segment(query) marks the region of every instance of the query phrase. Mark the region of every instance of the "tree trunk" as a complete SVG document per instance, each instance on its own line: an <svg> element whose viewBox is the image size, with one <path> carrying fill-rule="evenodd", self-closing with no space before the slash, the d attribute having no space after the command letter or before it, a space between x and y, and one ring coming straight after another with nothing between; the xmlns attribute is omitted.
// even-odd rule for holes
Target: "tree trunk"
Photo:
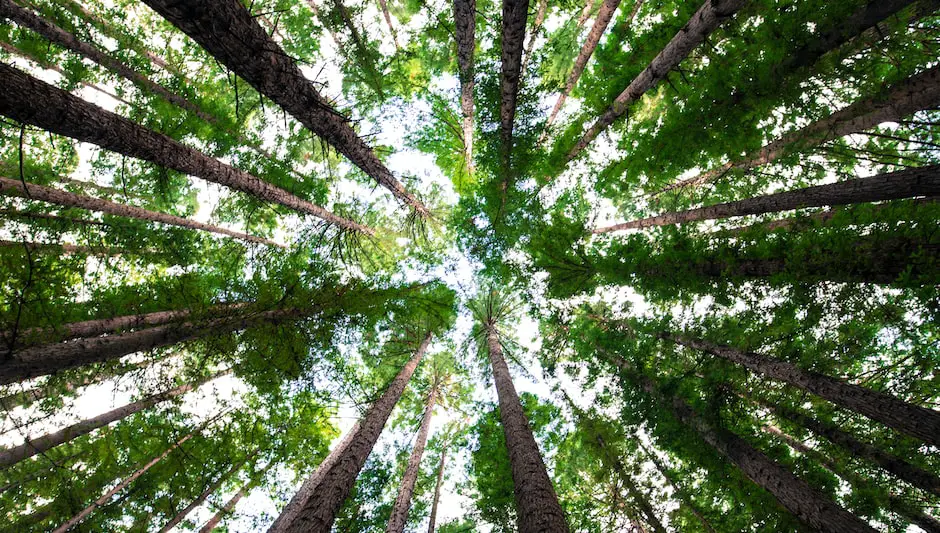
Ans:
<svg viewBox="0 0 940 533"><path fill-rule="evenodd" d="M741 365L765 377L785 382L800 389L817 395L842 408L856 412L896 430L922 440L932 446L940 446L940 412L906 402L887 394L838 380L828 376L801 369L795 365L753 352L749 352L699 339L663 332L660 337L692 349L706 352Z"/></svg>
<svg viewBox="0 0 940 533"><path fill-rule="evenodd" d="M268 533L283 533L288 525L293 521L308 499L312 498L317 488L327 473L342 456L360 429L360 423L356 422L337 445L318 466L310 477L305 481L268 530Z"/></svg>
<svg viewBox="0 0 940 533"><path fill-rule="evenodd" d="M707 0L688 22L653 60L641 74L636 77L592 126L581 137L567 155L569 161L578 156L598 135L609 127L614 121L625 113L630 104L638 100L641 96L654 87L694 49L706 39L708 35L745 5L746 0Z"/></svg>
<svg viewBox="0 0 940 533"><path fill-rule="evenodd" d="M925 196L940 195L940 166L935 165L904 170L865 178L861 178L749 198L742 200L670 213L594 229L592 233L599 234L625 230L677 224L687 222L760 214L812 207L844 205L856 203L883 201Z"/></svg>
<svg viewBox="0 0 940 533"><path fill-rule="evenodd" d="M438 506L440 498L441 487L443 482L447 447L445 443L442 448L438 468L437 477L430 515L428 533L434 533L435 530Z"/></svg>
<svg viewBox="0 0 940 533"><path fill-rule="evenodd" d="M119 376L137 369L144 368L152 364L153 360L147 360L139 363L126 365L112 372L98 372L67 381L60 386L67 392L72 392L85 386L102 382L114 377ZM16 407L23 406L38 402L49 396L51 391L47 383L39 386L31 388L15 393L0 397L0 409L11 410Z"/></svg>
<svg viewBox="0 0 940 533"><path fill-rule="evenodd" d="M224 506L217 512L200 528L199 533L208 533L214 530L221 522L225 515L231 514L238 502L253 489L257 482L253 480L242 486L238 492L224 504Z"/></svg>
<svg viewBox="0 0 940 533"><path fill-rule="evenodd" d="M502 0L501 63L500 89L501 93L500 110L500 129L501 149L506 163L512 150L512 135L521 71L521 64L528 11L529 0Z"/></svg>
<svg viewBox="0 0 940 533"><path fill-rule="evenodd" d="M60 255L84 255L104 257L115 257L128 253L128 249L104 246L79 245L60 243L24 242L4 240L0 239L0 248L21 249L24 247L30 250L41 253L56 253Z"/></svg>
<svg viewBox="0 0 940 533"><path fill-rule="evenodd" d="M77 525L96 509L106 504L116 494L120 492L179 447L194 436L196 432L194 431L179 440L160 455L156 457L139 469L133 473L66 522L61 525L52 532L55 533L65 533L73 527Z"/></svg>
<svg viewBox="0 0 940 533"><path fill-rule="evenodd" d="M398 181L339 113L332 108L316 89L312 81L306 79L292 58L273 41L255 20L243 4L237 0L193 0L186 2L170 0L145 0L148 5L197 42L221 62L334 148L367 174L422 216L429 215L427 208Z"/></svg>
<svg viewBox="0 0 940 533"><path fill-rule="evenodd" d="M544 130L539 141L540 145L547 136L549 129L570 93L572 92L605 31L619 6L621 0L604 0L591 29L574 63L562 92L559 96L544 126ZM637 11L635 8L627 22L631 22ZM636 0L636 8L642 4L644 0Z"/></svg>
<svg viewBox="0 0 940 533"><path fill-rule="evenodd" d="M569 532L568 526L549 477L540 452L511 379L508 367L502 355L502 349L495 324L485 323L489 356L499 401L500 416L510 460L516 505L518 532L523 533L544 533Z"/></svg>
<svg viewBox="0 0 940 533"><path fill-rule="evenodd" d="M767 409L777 417L787 420L816 434L843 448L853 456L865 459L879 466L899 479L932 494L940 496L940 477L917 466L904 459L884 451L873 445L860 440L850 433L836 426L819 420L797 411L747 395L757 404Z"/></svg>
<svg viewBox="0 0 940 533"><path fill-rule="evenodd" d="M323 208L301 199L248 173L225 164L164 135L148 129L21 72L0 62L0 81L6 89L0 93L0 113L20 122L27 123L57 134L63 135L132 157L142 159L175 170L235 189L263 200L280 204L299 212L315 216L346 230L373 235L374 230L333 214Z"/></svg>
<svg viewBox="0 0 940 533"><path fill-rule="evenodd" d="M8 468L28 458L41 453L105 426L156 405L180 396L194 389L207 382L229 373L231 371L223 371L194 383L185 384L164 392L155 394L134 402L111 410L98 416L80 421L56 432L46 434L35 439L29 439L21 445L0 451L0 470Z"/></svg>
<svg viewBox="0 0 940 533"><path fill-rule="evenodd" d="M387 0L378 0L385 20L388 27L396 49L396 51L400 50L400 45L398 41L397 31L393 25L391 17L388 7Z"/></svg>
<svg viewBox="0 0 940 533"><path fill-rule="evenodd" d="M18 180L0 177L0 194L7 196L38 200L66 207L73 207L141 220L153 223L158 223L214 233L239 239L249 242L284 248L287 247L270 240L191 220L184 218L100 199L76 194L36 184L25 184Z"/></svg>
<svg viewBox="0 0 940 533"><path fill-rule="evenodd" d="M232 466L229 470L224 473L191 503L160 529L159 533L167 533L186 518L188 514L198 507L212 494L219 489L224 482L245 465L249 458L253 457L256 453Z"/></svg>
<svg viewBox="0 0 940 533"><path fill-rule="evenodd" d="M62 229L67 229L78 226L110 227L114 225L102 221L41 213L36 212L6 209L0 209L0 216L6 217L12 219L17 219L31 221L37 220L53 224Z"/></svg>
<svg viewBox="0 0 940 533"><path fill-rule="evenodd" d="M536 15L530 35L528 43L526 46L520 70L523 75L525 71L527 63L530 58L538 36L538 33L544 21L548 6L548 0L538 0Z"/></svg>
<svg viewBox="0 0 940 533"><path fill-rule="evenodd" d="M696 186L713 181L734 169L747 170L767 164L785 155L818 146L824 143L850 134L863 132L885 122L896 122L918 111L935 107L940 103L940 68L936 66L896 84L885 93L860 100L835 113L793 132L786 134L767 144L758 151L740 160L727 162L722 166L668 186L654 194L660 194L674 189Z"/></svg>
<svg viewBox="0 0 940 533"><path fill-rule="evenodd" d="M627 471L621 459L614 454L607 446L602 436L598 434L595 439L602 452L606 457L608 462L624 483L631 497L646 517L647 521L656 533L666 533L666 530L646 496L641 491L634 481L632 477Z"/></svg>
<svg viewBox="0 0 940 533"><path fill-rule="evenodd" d="M474 67L476 0L453 0L455 25L455 35L457 46L458 74L461 86L461 93L462 127L465 158L468 171L471 175L474 170L473 153L474 75L475 71Z"/></svg>
<svg viewBox="0 0 940 533"><path fill-rule="evenodd" d="M316 493L306 500L294 520L284 527L285 533L329 533L337 513L351 491L360 472L372 450L387 420L402 394L417 366L423 358L432 337L428 334L423 340L412 358L401 370L383 394L369 409L361 421L361 425L342 455L324 476L317 489Z"/></svg>
<svg viewBox="0 0 940 533"><path fill-rule="evenodd" d="M435 384L427 398L426 405L417 437L404 474L385 533L403 533L406 526L411 504L411 500L420 469L421 461L426 444L432 416L437 398L437 384Z"/></svg>
<svg viewBox="0 0 940 533"><path fill-rule="evenodd" d="M827 497L731 432L711 424L692 409L685 401L678 397L666 397L652 379L636 372L626 361L615 357L612 362L632 375L638 382L639 387L672 412L677 419L696 433L701 439L734 464L751 480L774 496L781 505L810 527L820 531L856 532L875 533L874 529L864 521L842 508Z"/></svg>
<svg viewBox="0 0 940 533"><path fill-rule="evenodd" d="M127 333L28 348L15 353L0 365L0 385L24 380L87 364L112 360L134 353L171 345L198 338L241 330L265 321L274 323L301 316L300 312L292 309L267 311L250 316L215 319L200 323L186 322L178 324L169 324Z"/></svg>
<svg viewBox="0 0 940 533"><path fill-rule="evenodd" d="M717 533L708 521L702 512L691 498L686 488L679 485L672 475L668 471L665 466L653 452L647 448L642 442L638 440L639 445L650 459L658 471L673 489L673 493L678 497L682 505L691 512L702 525L704 530L710 533Z"/></svg>

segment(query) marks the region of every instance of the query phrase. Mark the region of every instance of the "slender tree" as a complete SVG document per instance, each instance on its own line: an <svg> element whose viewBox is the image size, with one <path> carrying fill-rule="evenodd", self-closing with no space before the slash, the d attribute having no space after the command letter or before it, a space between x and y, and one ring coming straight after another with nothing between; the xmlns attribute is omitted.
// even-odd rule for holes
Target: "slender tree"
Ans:
<svg viewBox="0 0 940 533"><path fill-rule="evenodd" d="M472 174L474 169L473 152L474 78L475 74L474 63L476 8L476 0L454 0L455 35L457 46L458 72L460 82L462 121L462 132L466 164L468 172Z"/></svg>
<svg viewBox="0 0 940 533"><path fill-rule="evenodd" d="M136 369L144 368L154 363L151 359L140 362L121 366L113 371L100 371L93 374L87 374L64 382L58 387L68 393L74 392L82 387L103 382L107 380L130 372ZM38 402L55 394L54 389L46 385L38 385L27 389L0 397L0 409L11 410L16 407L27 405Z"/></svg>
<svg viewBox="0 0 940 533"><path fill-rule="evenodd" d="M238 462L221 475L212 483L192 502L183 509L160 529L160 533L167 533L180 523L195 509L204 503L209 496L214 493L233 475L244 466L249 459L255 455L253 454L247 458Z"/></svg>
<svg viewBox="0 0 940 533"><path fill-rule="evenodd" d="M548 0L538 0L535 17L527 45L526 45L520 70L520 75L525 73L527 63L531 57L538 35L545 18L547 12L548 4Z"/></svg>
<svg viewBox="0 0 940 533"><path fill-rule="evenodd" d="M211 518L200 528L199 533L208 533L214 530L226 516L232 513L235 507L241 499L245 497L248 493L258 485L259 480L256 478L243 485Z"/></svg>
<svg viewBox="0 0 940 533"><path fill-rule="evenodd" d="M624 114L629 106L657 84L698 46L718 27L745 5L746 0L706 0L690 20L652 61L617 97L611 105L573 146L566 156L569 161L578 156L596 137L610 126L613 122Z"/></svg>
<svg viewBox="0 0 940 533"><path fill-rule="evenodd" d="M301 199L250 174L221 162L164 135L148 129L21 72L0 62L0 80L6 88L0 95L0 113L20 122L33 125L54 133L66 136L132 157L143 159L159 165L226 186L264 200L280 204L299 212L312 215L346 230L370 235L375 233L373 229L336 215L323 208Z"/></svg>
<svg viewBox="0 0 940 533"><path fill-rule="evenodd" d="M406 525L411 504L411 500L419 472L421 461L426 444L433 412L437 401L439 383L436 379L432 386L425 403L425 408L417 436L395 501L389 521L386 528L386 533L403 533Z"/></svg>
<svg viewBox="0 0 940 533"><path fill-rule="evenodd" d="M934 196L940 194L940 166L933 165L883 174L867 178L861 178L749 198L742 200L665 214L593 229L591 233L600 234L624 230L670 225L694 221L720 219L731 217L769 213L802 208L844 205L855 203L883 201L925 196Z"/></svg>
<svg viewBox="0 0 940 533"><path fill-rule="evenodd" d="M385 20L388 27L395 46L396 50L400 49L397 32L392 22L391 15L388 8L388 0L378 0Z"/></svg>
<svg viewBox="0 0 940 533"><path fill-rule="evenodd" d="M682 505L690 511L701 524L705 531L709 533L717 533L711 525L698 505L694 502L688 489L680 484L674 475L670 474L668 470L662 462L651 449L648 449L638 438L637 443L662 476L673 489L673 493L678 497Z"/></svg>
<svg viewBox="0 0 940 533"><path fill-rule="evenodd" d="M448 447L445 443L442 447L437 472L434 494L430 513L428 533L434 533L435 531L438 507L440 499L441 487L443 483L446 457Z"/></svg>
<svg viewBox="0 0 940 533"><path fill-rule="evenodd" d="M500 91L501 96L500 105L500 136L504 165L509 162L509 158L512 150L513 128L521 72L521 65L529 0L503 0L502 5L501 58Z"/></svg>

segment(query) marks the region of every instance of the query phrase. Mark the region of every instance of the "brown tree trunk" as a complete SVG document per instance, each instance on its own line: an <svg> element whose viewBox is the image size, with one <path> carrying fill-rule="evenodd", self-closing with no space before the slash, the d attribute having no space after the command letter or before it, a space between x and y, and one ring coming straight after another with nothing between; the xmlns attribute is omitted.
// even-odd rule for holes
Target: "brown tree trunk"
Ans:
<svg viewBox="0 0 940 533"><path fill-rule="evenodd" d="M141 208L117 203L106 200L76 194L36 184L25 184L18 180L0 177L0 194L10 196L42 201L66 207L73 207L141 220L153 223L158 223L219 234L258 244L286 248L286 246L267 239L167 214L151 211Z"/></svg>
<svg viewBox="0 0 940 533"><path fill-rule="evenodd" d="M217 59L278 105L392 193L422 216L429 215L428 209L399 182L339 113L332 108L316 89L312 81L306 79L292 58L281 49L255 20L243 4L237 0L193 0L186 2L170 0L145 0L148 5L197 42Z"/></svg>
<svg viewBox="0 0 940 533"><path fill-rule="evenodd" d="M310 477L305 481L268 530L268 533L283 533L288 525L293 521L308 499L312 498L317 488L327 473L342 456L359 431L360 423L356 422L337 445L318 466Z"/></svg>
<svg viewBox="0 0 940 533"><path fill-rule="evenodd" d="M767 164L785 155L818 146L824 143L850 134L863 132L885 122L895 122L918 111L935 107L940 103L940 68L936 66L896 84L886 92L877 96L862 99L831 115L778 138L741 160L728 162L721 166L663 188L657 194L680 188L692 187L713 181L734 169L747 170Z"/></svg>
<svg viewBox="0 0 940 533"><path fill-rule="evenodd" d="M168 324L121 334L77 340L63 343L33 347L16 352L4 362L0 362L0 384L6 384L40 376L87 364L112 360L134 353L149 350L215 334L222 334L247 328L265 321L274 323L302 316L300 312L292 309L267 311L250 316L214 319L200 323L186 322L178 324Z"/></svg>
<svg viewBox="0 0 940 533"><path fill-rule="evenodd" d="M398 41L397 31L393 25L391 17L388 7L387 0L378 0L385 20L388 27L396 49L396 51L400 50L400 45Z"/></svg>
<svg viewBox="0 0 940 533"><path fill-rule="evenodd" d="M56 432L46 434L35 439L29 439L21 445L0 451L0 469L6 469L30 457L47 451L59 445L69 442L74 439L158 404L180 396L207 382L229 373L231 371L224 371L197 382L179 386L171 390L149 396L134 402L111 410L98 416L80 421Z"/></svg>
<svg viewBox="0 0 940 533"><path fill-rule="evenodd" d="M465 157L468 172L472 174L474 170L473 151L474 78L475 74L474 64L475 38L476 0L453 0L455 25L455 35L457 46L458 71L461 88L461 96L462 126Z"/></svg>
<svg viewBox="0 0 940 533"><path fill-rule="evenodd" d="M85 386L102 382L114 377L119 376L137 369L147 367L154 363L151 359L139 363L126 365L112 372L98 372L70 380L59 386L67 392L71 392ZM27 405L41 401L50 395L51 391L49 386L45 384L15 393L0 397L0 409L11 410L16 407Z"/></svg>
<svg viewBox="0 0 940 533"><path fill-rule="evenodd" d="M426 444L432 416L437 397L437 384L435 384L427 398L426 405L417 437L404 474L386 529L386 533L403 533L406 526L411 504L411 500L420 469L420 464Z"/></svg>
<svg viewBox="0 0 940 533"><path fill-rule="evenodd" d="M188 514L198 507L212 494L220 488L223 483L246 464L248 457L232 466L229 470L224 473L191 503L160 529L159 533L167 533L186 518ZM253 457L256 454L252 454L249 458Z"/></svg>
<svg viewBox="0 0 940 533"><path fill-rule="evenodd" d="M38 220L55 224L60 228L70 228L76 226L86 226L109 227L114 225L102 221L64 216L35 212L6 209L0 209L0 216L15 219L34 221Z"/></svg>
<svg viewBox="0 0 940 533"><path fill-rule="evenodd" d="M708 35L745 5L746 0L707 0L688 22L653 60L641 74L636 77L592 126L581 137L567 155L569 161L576 157L602 132L626 112L627 108L649 90L654 87L694 49L706 39Z"/></svg>
<svg viewBox="0 0 940 533"><path fill-rule="evenodd" d="M500 131L501 147L505 163L512 151L512 135L521 71L521 62L523 50L529 0L503 0L502 5L501 56L501 66L500 89L501 93L500 110Z"/></svg>
<svg viewBox="0 0 940 533"><path fill-rule="evenodd" d="M289 533L329 533L337 513L351 491L359 474L381 433L387 420L402 394L417 366L423 358L432 337L428 334L423 340L412 358L401 370L383 394L369 409L361 421L361 426L340 458L324 476L312 497L308 498L292 522L285 525L284 532Z"/></svg>
<svg viewBox="0 0 940 533"><path fill-rule="evenodd" d="M604 0L592 27L574 63L562 92L559 96L545 124L543 132L539 141L541 143L547 136L549 128L553 123L557 115L560 111L566 99L572 92L605 31L619 6L621 0ZM638 9L634 9L627 23L631 22ZM636 0L636 8L642 4L644 0Z"/></svg>
<svg viewBox="0 0 940 533"><path fill-rule="evenodd" d="M607 446L602 436L598 434L595 439L606 458L609 465L611 465L625 485L630 496L646 517L647 521L656 533L666 533L666 530L646 496L642 492L626 469L621 459L614 454Z"/></svg>
<svg viewBox="0 0 940 533"><path fill-rule="evenodd" d="M121 248L102 246L79 245L59 243L24 242L4 240L0 239L0 248L20 249L27 248L31 251L42 253L56 253L60 255L73 255L71 254L105 257L113 257L122 255L128 253L128 250Z"/></svg>
<svg viewBox="0 0 940 533"><path fill-rule="evenodd" d="M530 58L538 36L538 33L544 21L548 6L548 0L538 0L536 12L536 16L533 22L533 26L530 34L528 43L526 46L520 70L523 75L525 71L527 63Z"/></svg>
<svg viewBox="0 0 940 533"><path fill-rule="evenodd" d="M829 401L838 406L861 414L896 430L922 440L934 446L940 446L940 412L905 402L891 395L837 380L831 377L802 369L794 365L754 352L749 352L699 339L663 332L660 337L689 348L705 352L741 365L765 377L785 382Z"/></svg>
<svg viewBox="0 0 940 533"><path fill-rule="evenodd" d="M428 533L434 533L435 530L438 506L440 498L441 487L443 482L447 447L446 442L442 447L438 469L434 494L430 514Z"/></svg>
<svg viewBox="0 0 940 533"><path fill-rule="evenodd" d="M703 513L693 501L685 487L680 486L664 465L655 454L645 446L642 442L638 440L638 444L653 463L657 470L672 488L674 493L679 499L683 507L689 510L702 525L704 530L710 533L717 533L707 520Z"/></svg>
<svg viewBox="0 0 940 533"><path fill-rule="evenodd" d="M242 486L238 492L227 501L221 509L217 512L200 528L199 533L208 533L214 530L221 522L226 515L231 514L238 502L251 491L258 482L253 480Z"/></svg>
<svg viewBox="0 0 940 533"><path fill-rule="evenodd" d="M164 135L148 129L21 72L0 62L0 81L4 86L4 91L0 92L0 113L20 122L27 123L52 132L129 156L149 161L153 163L235 189L263 200L278 203L299 212L315 216L346 230L373 235L375 230L338 216L323 208L301 199L248 173L225 164Z"/></svg>
<svg viewBox="0 0 940 533"><path fill-rule="evenodd" d="M177 441L169 448L160 455L154 458L146 464L119 483L73 517L54 530L53 533L64 533L73 527L77 525L96 509L106 504L116 494L120 492L179 447L195 435L195 430Z"/></svg>
<svg viewBox="0 0 940 533"><path fill-rule="evenodd" d="M599 234L631 229L670 225L695 221L721 219L731 217L769 213L811 207L819 207L892 200L940 194L940 166L935 165L888 173L866 178L861 178L749 198L742 200L665 214L593 229L592 233Z"/></svg>
<svg viewBox="0 0 940 533"><path fill-rule="evenodd" d="M500 416L510 460L516 505L518 532L523 533L567 533L569 529L533 434L511 379L508 367L502 355L502 349L495 323L485 323L489 356L499 401Z"/></svg>

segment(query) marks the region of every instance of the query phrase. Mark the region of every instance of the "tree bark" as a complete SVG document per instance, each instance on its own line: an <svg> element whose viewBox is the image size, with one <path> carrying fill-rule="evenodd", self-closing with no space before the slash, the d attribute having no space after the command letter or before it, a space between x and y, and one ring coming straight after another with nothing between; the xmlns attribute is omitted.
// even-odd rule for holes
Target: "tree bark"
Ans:
<svg viewBox="0 0 940 533"><path fill-rule="evenodd" d="M327 473L342 456L359 431L360 423L356 422L337 445L318 466L310 477L305 481L268 530L268 533L283 533L288 525L294 520L306 501L311 498Z"/></svg>
<svg viewBox="0 0 940 533"><path fill-rule="evenodd" d="M730 161L721 166L663 188L654 194L660 194L674 189L692 187L713 181L734 169L747 170L767 164L785 155L818 146L824 143L850 134L863 132L885 122L895 122L918 111L935 107L940 103L940 68L936 66L896 84L883 94L862 99L824 118L793 132L784 135L763 146L760 150L737 161Z"/></svg>
<svg viewBox="0 0 940 533"><path fill-rule="evenodd" d="M447 448L446 442L442 448L438 468L437 477L430 515L428 533L434 533L435 530L438 506L440 498L440 494L443 481Z"/></svg>
<svg viewBox="0 0 940 533"><path fill-rule="evenodd" d="M538 33L544 21L548 6L548 0L538 0L536 12L536 16L534 20L532 30L529 37L528 43L526 46L520 70L522 74L525 72L527 63L530 58L538 36Z"/></svg>
<svg viewBox="0 0 940 533"><path fill-rule="evenodd" d="M856 412L905 434L918 438L931 445L940 447L940 412L909 403L887 394L837 380L832 377L801 369L794 365L754 352L749 352L699 339L663 332L660 337L692 349L702 351L741 365L765 377L785 382L800 389L817 395L840 407Z"/></svg>
<svg viewBox="0 0 940 533"><path fill-rule="evenodd" d="M35 439L29 439L23 444L0 451L0 470L5 469L33 456L47 451L53 448L105 426L156 405L180 396L208 382L230 372L226 370L194 383L185 384L164 392L155 394L134 402L111 410L98 416L80 421L56 432L46 434Z"/></svg>
<svg viewBox="0 0 940 533"><path fill-rule="evenodd" d="M119 483L73 517L54 530L53 533L66 533L68 530L77 525L96 509L106 504L116 494L120 492L179 447L194 436L196 432L194 431L180 439L160 455L153 459Z"/></svg>
<svg viewBox="0 0 940 533"><path fill-rule="evenodd" d="M455 36L457 45L458 75L461 86L461 96L462 126L465 157L468 172L472 174L474 170L473 151L474 78L475 74L474 64L475 38L476 0L453 0L455 25Z"/></svg>
<svg viewBox="0 0 940 533"><path fill-rule="evenodd" d="M614 454L607 446L602 436L598 434L595 439L603 454L606 456L608 464L611 465L625 485L629 494L646 517L647 521L656 533L666 533L666 530L646 496L642 492L626 469L621 459Z"/></svg>
<svg viewBox="0 0 940 533"><path fill-rule="evenodd" d="M68 392L72 392L85 386L102 382L114 377L122 375L136 369L147 367L153 363L150 359L139 363L127 365L113 372L98 372L67 381L60 386ZM11 410L19 406L27 405L41 401L50 395L50 388L45 384L15 393L0 397L0 409Z"/></svg>
<svg viewBox="0 0 940 533"><path fill-rule="evenodd" d="M539 141L541 144L547 136L549 128L553 123L567 98L572 92L605 31L619 6L621 0L603 0L593 25L574 63L562 92L559 96L544 126L544 130ZM635 8L627 22L629 24L637 12ZM636 7L640 6L644 0L636 0Z"/></svg>
<svg viewBox="0 0 940 533"><path fill-rule="evenodd" d="M500 110L500 129L501 149L506 162L512 150L512 136L521 71L521 64L528 11L529 0L503 0L502 4L501 57L501 65L500 88L501 93Z"/></svg>
<svg viewBox="0 0 940 533"><path fill-rule="evenodd" d="M60 243L25 242L4 240L0 239L0 248L22 249L24 246L31 251L35 251L41 253L56 253L62 255L73 255L71 254L105 257L110 257L119 256L128 253L128 249L105 246L100 246L80 245Z"/></svg>
<svg viewBox="0 0 940 533"><path fill-rule="evenodd" d="M383 394L369 409L361 421L361 425L342 455L324 476L317 489L316 493L306 500L294 520L284 527L285 533L329 533L337 513L351 491L360 472L372 450L387 420L402 394L417 366L424 356L431 339L430 333L423 340L412 358L401 370Z"/></svg>
<svg viewBox="0 0 940 533"><path fill-rule="evenodd" d="M237 504L257 483L253 480L242 486L236 494L226 502L222 508L218 511L200 528L199 533L208 533L214 530L221 522L225 515L231 514Z"/></svg>
<svg viewBox="0 0 940 533"><path fill-rule="evenodd" d="M672 475L668 471L665 466L654 453L650 450L641 442L637 441L640 446L653 463L657 470L669 484L673 489L674 494L678 497L682 505L690 511L702 525L705 531L709 533L717 533L708 521L702 512L691 498L686 488L679 485Z"/></svg>
<svg viewBox="0 0 940 533"><path fill-rule="evenodd" d="M339 113L333 109L319 93L311 81L306 79L294 61L273 41L239 0L145 0L147 4L198 43L217 59L282 108L310 130L320 137L395 196L422 216L429 216L428 209L399 182Z"/></svg>
<svg viewBox="0 0 940 533"><path fill-rule="evenodd" d="M581 137L567 155L568 162L578 156L598 135L609 127L618 118L622 116L630 105L655 86L693 50L705 40L707 36L745 5L746 0L707 0L688 22L653 60L641 74L637 76L590 128Z"/></svg>
<svg viewBox="0 0 940 533"><path fill-rule="evenodd" d="M219 489L224 482L245 465L248 460L247 458L232 466L229 470L224 473L191 503L160 529L159 533L167 533L186 518L188 514L198 507L212 494Z"/></svg>
<svg viewBox="0 0 940 533"><path fill-rule="evenodd" d="M0 209L0 216L17 219L33 221L38 220L55 224L61 228L70 228L74 226L86 226L109 227L114 225L102 221L80 218L63 216L22 210Z"/></svg>
<svg viewBox="0 0 940 533"><path fill-rule="evenodd" d="M940 195L940 166L935 165L876 175L872 177L849 180L749 198L742 200L665 214L593 229L591 233L600 234L625 230L677 224L681 223L784 211L809 207L833 206L867 202L883 201L916 197Z"/></svg>
<svg viewBox="0 0 940 533"><path fill-rule="evenodd" d="M270 240L184 218L100 199L76 194L36 184L25 184L18 180L0 177L0 194L7 196L38 200L66 207L73 207L141 220L148 222L175 226L214 233L231 237L253 243L283 248L287 247Z"/></svg>
<svg viewBox="0 0 940 533"><path fill-rule="evenodd" d="M388 27L396 49L396 51L400 50L400 45L398 39L397 32L392 22L391 16L388 8L388 4L387 0L379 0L379 3L384 16L384 18Z"/></svg>
<svg viewBox="0 0 940 533"><path fill-rule="evenodd" d="M567 533L569 529L533 434L511 379L508 367L502 355L502 349L495 323L485 323L489 356L499 401L500 416L510 460L516 505L518 532L523 533Z"/></svg>
<svg viewBox="0 0 940 533"><path fill-rule="evenodd" d="M221 334L244 329L265 321L274 323L302 316L300 312L292 309L268 311L249 316L214 319L200 323L186 322L178 324L168 324L121 334L77 340L70 342L32 347L16 352L4 362L0 362L0 385L24 380L87 364L112 360L134 353L149 350L215 334Z"/></svg>
<svg viewBox="0 0 940 533"><path fill-rule="evenodd" d="M264 200L280 204L299 212L312 215L346 230L373 235L373 229L335 215L323 208L301 199L248 173L214 159L167 136L145 128L129 120L94 105L0 62L0 81L6 89L0 93L0 113L12 119L132 157L138 158L237 190Z"/></svg>
<svg viewBox="0 0 940 533"><path fill-rule="evenodd" d="M434 407L436 406L437 396L437 384L435 384L427 398L426 405L417 437L404 474L386 529L386 533L403 533L406 526L411 504L411 500L420 469L421 461L426 444Z"/></svg>

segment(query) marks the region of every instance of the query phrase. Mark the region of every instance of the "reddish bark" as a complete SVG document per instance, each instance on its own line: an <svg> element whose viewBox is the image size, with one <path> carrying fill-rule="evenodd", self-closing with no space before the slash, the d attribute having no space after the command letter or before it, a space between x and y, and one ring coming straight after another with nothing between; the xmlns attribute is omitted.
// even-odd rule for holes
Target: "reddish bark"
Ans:
<svg viewBox="0 0 940 533"><path fill-rule="evenodd" d="M474 71L476 4L476 0L454 0L455 35L457 46L458 70L461 87L462 132L467 170L472 174L474 170L473 153Z"/></svg>
<svg viewBox="0 0 940 533"><path fill-rule="evenodd" d="M160 529L159 533L167 533L186 518L189 513L204 503L207 498L221 487L222 484L241 468L244 466L248 458L237 463L224 473L192 502Z"/></svg>
<svg viewBox="0 0 940 533"><path fill-rule="evenodd" d="M443 482L445 464L447 449L446 443L442 448L438 468L435 489L430 513L428 533L434 533L435 529L438 506L440 498L441 487Z"/></svg>
<svg viewBox="0 0 940 533"><path fill-rule="evenodd" d="M504 159L508 159L512 149L512 135L521 71L521 65L529 0L503 0L502 4L501 61L501 71L500 84L501 90L500 117L500 138Z"/></svg>
<svg viewBox="0 0 940 533"><path fill-rule="evenodd" d="M421 461L426 444L433 412L437 399L437 388L436 383L428 397L417 437L404 474L385 533L403 533L406 526L411 504L411 500L419 472Z"/></svg>

